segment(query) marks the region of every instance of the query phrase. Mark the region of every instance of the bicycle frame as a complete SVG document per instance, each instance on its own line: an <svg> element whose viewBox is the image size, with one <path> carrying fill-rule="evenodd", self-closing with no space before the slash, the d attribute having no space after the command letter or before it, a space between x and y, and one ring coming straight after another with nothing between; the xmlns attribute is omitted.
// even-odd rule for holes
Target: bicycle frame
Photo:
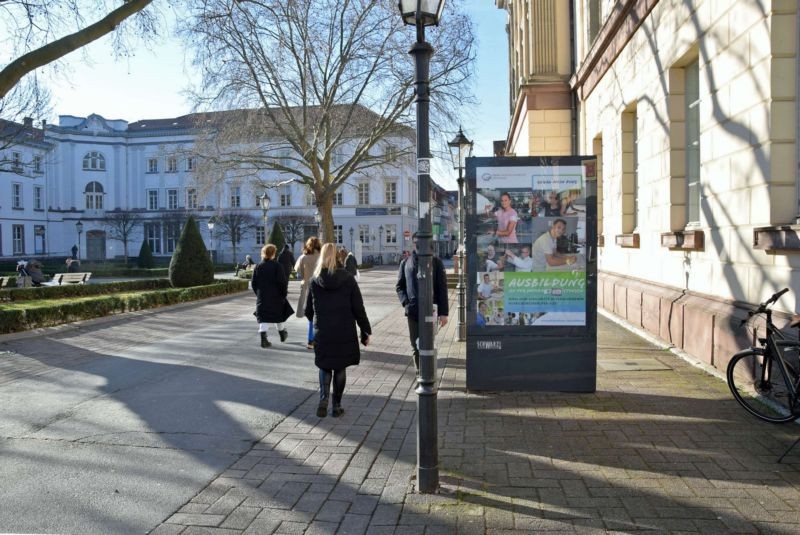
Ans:
<svg viewBox="0 0 800 535"><path fill-rule="evenodd" d="M772 311L769 309L765 309L767 333L763 353L765 358L772 358L777 362L781 369L785 385L789 394L790 405L794 413L798 398L798 386L800 386L800 379L794 385L790 380L791 375L784 359L780 346L790 347L791 346L797 346L798 342L787 340L785 336L775 326L772 321ZM768 371L769 367L763 365L761 381L765 381L766 377L764 376ZM754 347L753 350L760 349Z"/></svg>

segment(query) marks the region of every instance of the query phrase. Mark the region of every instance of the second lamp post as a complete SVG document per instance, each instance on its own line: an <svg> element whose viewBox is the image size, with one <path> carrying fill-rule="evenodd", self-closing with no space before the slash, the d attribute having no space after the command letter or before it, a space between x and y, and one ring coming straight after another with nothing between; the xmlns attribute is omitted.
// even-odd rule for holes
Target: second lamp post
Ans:
<svg viewBox="0 0 800 535"><path fill-rule="evenodd" d="M459 243L458 258L459 270L457 287L458 301L458 341L466 341L466 318L465 295L466 282L465 265L466 250L465 221L465 195L463 171L464 171L466 158L471 156L473 144L463 133L461 128L454 139L448 143L454 168L458 170L458 223Z"/></svg>

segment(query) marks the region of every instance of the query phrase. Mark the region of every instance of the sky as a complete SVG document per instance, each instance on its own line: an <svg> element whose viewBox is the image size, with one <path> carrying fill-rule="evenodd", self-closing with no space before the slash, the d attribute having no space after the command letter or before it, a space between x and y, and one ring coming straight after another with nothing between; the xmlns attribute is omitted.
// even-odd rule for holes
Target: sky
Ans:
<svg viewBox="0 0 800 535"><path fill-rule="evenodd" d="M145 119L177 117L191 112L191 105L184 93L187 80L196 79L190 63L191 53L186 51L178 39L167 36L151 46L152 50L140 47L132 57L115 60L111 54L107 39L89 45L84 53L74 53L66 59L66 73L51 84L53 116L47 121L56 124L58 115L70 115L82 117L95 113L109 119L122 119L130 122ZM507 43L505 30L506 12L495 7L493 0L466 0L467 10L474 22L477 41L476 79L472 88L480 104L473 110L465 110L462 125L465 135L475 142L473 155L478 156L492 156L492 141L506 138L509 121L507 51ZM445 189L456 189L456 175L447 161L434 166L434 179ZM446 23L446 7L442 23ZM412 40L414 32L408 32Z"/></svg>

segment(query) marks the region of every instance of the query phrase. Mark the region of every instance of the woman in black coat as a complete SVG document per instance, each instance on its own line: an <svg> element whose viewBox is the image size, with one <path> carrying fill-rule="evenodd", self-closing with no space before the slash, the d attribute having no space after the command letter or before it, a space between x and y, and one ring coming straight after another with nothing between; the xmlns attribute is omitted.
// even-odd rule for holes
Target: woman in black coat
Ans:
<svg viewBox="0 0 800 535"><path fill-rule="evenodd" d="M269 323L276 323L281 342L286 341L288 334L283 323L295 312L287 300L288 288L288 280L282 267L275 259L276 245L268 244L263 247L261 252L262 262L255 267L252 278L252 288L257 297L255 316L258 322L262 348L267 348L271 346L267 336Z"/></svg>
<svg viewBox="0 0 800 535"><path fill-rule="evenodd" d="M320 388L320 400L316 416L326 417L331 384L333 381L333 402L332 415L337 418L344 413L341 402L346 382L346 367L359 364L360 359L359 338L356 328L356 324L361 330L361 344L368 345L372 329L368 320L359 288L354 277L341 267L337 262L335 244L327 243L322 246L320 258L310 288L305 309L306 318L313 322L315 365L319 368Z"/></svg>

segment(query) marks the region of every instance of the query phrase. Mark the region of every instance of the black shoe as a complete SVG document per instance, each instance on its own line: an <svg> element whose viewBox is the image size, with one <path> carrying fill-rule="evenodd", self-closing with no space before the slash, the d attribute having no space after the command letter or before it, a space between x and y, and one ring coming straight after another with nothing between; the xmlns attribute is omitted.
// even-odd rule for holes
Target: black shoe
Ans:
<svg viewBox="0 0 800 535"><path fill-rule="evenodd" d="M266 332L262 332L260 333L261 343L261 347L264 348L269 348L272 344L268 341L267 334Z"/></svg>
<svg viewBox="0 0 800 535"><path fill-rule="evenodd" d="M337 418L343 415L345 411L344 410L341 406L342 405L334 405L332 409L332 416Z"/></svg>
<svg viewBox="0 0 800 535"><path fill-rule="evenodd" d="M280 340L281 342L285 342L288 337L288 331L286 330L280 330L279 332Z"/></svg>
<svg viewBox="0 0 800 535"><path fill-rule="evenodd" d="M328 400L326 399L320 401L316 412L316 415L321 418L327 416Z"/></svg>

